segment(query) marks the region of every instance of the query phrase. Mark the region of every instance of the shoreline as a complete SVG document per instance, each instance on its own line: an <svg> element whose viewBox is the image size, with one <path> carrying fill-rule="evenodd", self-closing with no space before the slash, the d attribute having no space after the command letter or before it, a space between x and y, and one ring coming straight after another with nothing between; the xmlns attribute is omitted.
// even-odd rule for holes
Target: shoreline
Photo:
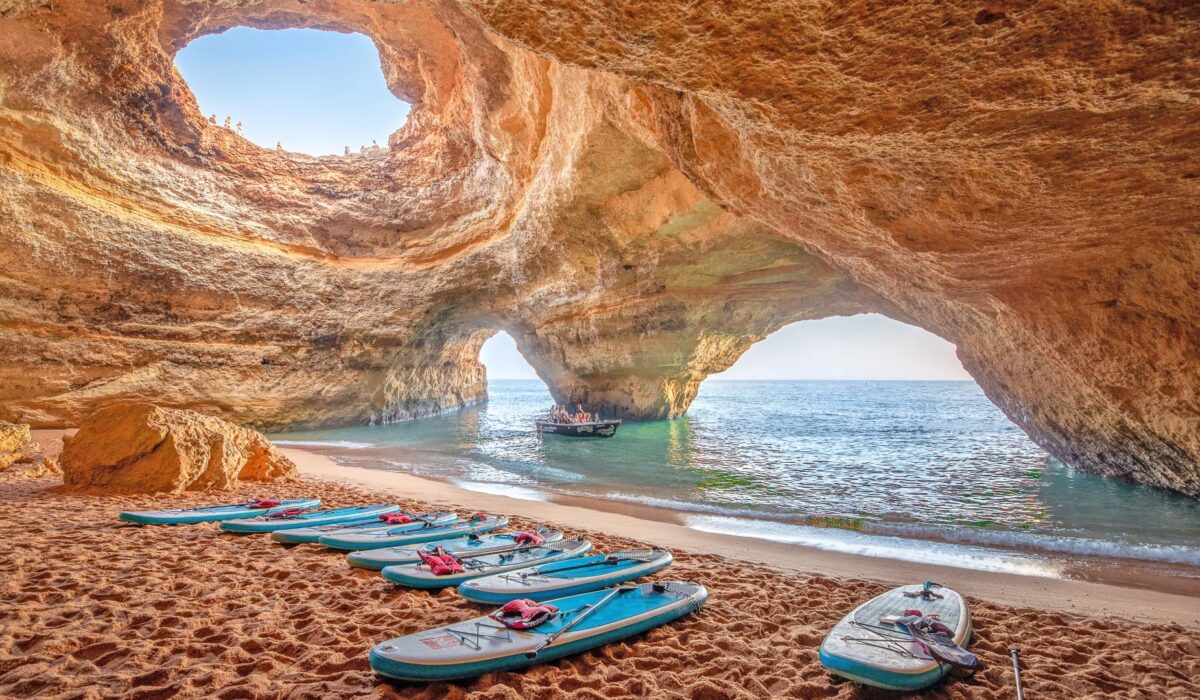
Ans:
<svg viewBox="0 0 1200 700"><path fill-rule="evenodd" d="M736 499L737 507L721 499L691 498L668 487L661 493L635 474L627 488L620 476L604 471L593 484L586 474L586 463L564 464L565 473L550 467L546 476L507 466L501 458L495 465L486 457L425 444L394 444L369 434L310 436L302 433L277 436L276 446L324 455L344 466L408 473L475 492L510 496L523 501L546 501L687 526L693 530L742 535L757 540L805 546L811 549L982 571L1085 581L1192 595L1200 588L1200 548L1177 527L1192 513L1200 517L1194 502L1184 505L1136 500L1130 505L1105 484L1095 485L1082 478L1095 493L1076 494L1073 475L1062 465L1054 480L1056 490L1043 495L1031 490L1024 500L1045 498L1036 517L1048 520L1045 527L1009 517L1013 504L1002 499L990 510L972 501L973 517L944 517L958 511L923 512L910 518L860 513L855 502L803 504L800 508L768 498L760 510L754 500ZM1161 517L1135 523L1130 515L1150 506L1167 508ZM1073 510L1062 506L1065 497L1075 503L1090 503L1088 495L1095 495L1097 505ZM1066 512L1046 515L1055 502ZM1105 526L1115 512L1118 524Z"/></svg>
<svg viewBox="0 0 1200 700"><path fill-rule="evenodd" d="M586 498L532 500L465 489L452 484L395 471L340 465L324 454L289 446L279 448L297 464L303 477L398 495L442 507L461 507L466 503L473 504L471 509L507 513L572 530L591 530L609 535L646 541L678 551L711 555L773 567L781 572L839 579L855 579L890 585L933 579L963 592L967 596L994 604L1068 613L1090 617L1111 617L1158 623L1176 624L1200 630L1200 595L1184 595L1183 590L1195 590L1194 582L1182 583L1170 590L1147 590L1144 580L1130 576L1127 585L986 571L896 560L819 549L802 545L698 530L666 518L648 519L636 506L621 513L598 509Z"/></svg>
<svg viewBox="0 0 1200 700"><path fill-rule="evenodd" d="M938 532L889 532L869 525L860 529L818 525L803 521L758 516L753 512L735 513L677 507L668 504L548 490L537 486L514 485L413 473L403 464L420 463L423 457L419 452L406 456L401 463L369 455L368 444L280 442L279 447L326 457L339 466L408 475L453 487L471 494L506 496L522 503L545 502L577 506L585 510L632 516L642 520L675 524L693 531L739 536L753 543L769 543L804 548L807 552L837 553L865 558L980 572L1014 574L1028 577L1081 581L1200 597L1200 564L1193 563L1200 549L1143 558L1131 554L1090 552L1080 545L1108 545L1104 541L1049 537L1041 543L1004 542L1007 532L966 532L951 536ZM1171 558L1173 554L1191 558L1184 561ZM472 503L477 496L463 496Z"/></svg>

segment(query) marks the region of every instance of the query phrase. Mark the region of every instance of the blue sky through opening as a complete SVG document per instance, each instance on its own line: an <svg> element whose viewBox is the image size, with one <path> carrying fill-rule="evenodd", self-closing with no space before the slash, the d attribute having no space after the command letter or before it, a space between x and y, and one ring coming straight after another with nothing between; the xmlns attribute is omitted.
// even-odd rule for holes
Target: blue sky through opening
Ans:
<svg viewBox="0 0 1200 700"><path fill-rule="evenodd" d="M241 27L195 39L178 53L174 63L195 95L204 115L216 114L219 125L229 116L235 124L241 120L246 138L267 149L281 142L285 150L313 155L342 155L345 145L357 152L361 146L370 146L373 140L386 148L388 136L405 123L410 106L388 91L375 44L364 35L306 29L260 30Z"/></svg>

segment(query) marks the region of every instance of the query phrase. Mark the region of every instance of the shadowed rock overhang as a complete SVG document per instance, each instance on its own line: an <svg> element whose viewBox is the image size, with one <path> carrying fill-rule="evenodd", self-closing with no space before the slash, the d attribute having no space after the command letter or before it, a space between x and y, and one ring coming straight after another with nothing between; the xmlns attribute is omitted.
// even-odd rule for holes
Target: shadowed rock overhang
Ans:
<svg viewBox="0 0 1200 700"><path fill-rule="evenodd" d="M873 310L927 329L957 344L960 359L993 401L1040 444L1073 466L1200 495L1200 171L1200 77L1192 48L1200 38L1200 6L1110 2L1081 13L1043 3L973 4L841 6L787 3L583 2L149 1L9 0L0 11L0 418L48 426L71 424L96 406L127 398L204 411L261 428L411 419L479 401L486 392L478 348L497 328L507 330L557 398L635 417L668 417L685 411L704 376L728 368L750 345L789 322ZM204 119L171 60L194 37L238 26L359 31L376 41L390 89L414 107L383 156L312 157L263 149Z"/></svg>

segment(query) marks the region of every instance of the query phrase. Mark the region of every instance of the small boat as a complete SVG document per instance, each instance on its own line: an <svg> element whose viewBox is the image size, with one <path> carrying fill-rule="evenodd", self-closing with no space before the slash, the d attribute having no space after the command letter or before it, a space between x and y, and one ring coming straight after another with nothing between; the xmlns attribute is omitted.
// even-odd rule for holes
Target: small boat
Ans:
<svg viewBox="0 0 1200 700"><path fill-rule="evenodd" d="M497 554L473 555L458 558L459 565L454 573L435 573L428 564L423 562L405 565L388 566L381 570L382 576L390 582L406 587L425 589L438 589L455 586L467 580L583 555L591 549L591 543L586 540L565 540L552 544L545 544Z"/></svg>
<svg viewBox="0 0 1200 700"><path fill-rule="evenodd" d="M407 527L414 530L434 525L445 524L459 519L457 513L449 511L416 514L392 513L367 517L358 520L287 530L277 530L271 534L272 539L285 544L312 543L316 542L323 536L337 533L358 532ZM388 520L399 520L406 517L412 522L406 523L384 522Z"/></svg>
<svg viewBox="0 0 1200 700"><path fill-rule="evenodd" d="M292 509L306 510L318 507L322 501L318 499L296 499L290 500L256 499L245 503L218 505L194 508L120 512L119 520L143 525L152 524L190 524L256 517Z"/></svg>
<svg viewBox="0 0 1200 700"><path fill-rule="evenodd" d="M952 630L952 642L962 648L972 636L971 616L963 597L953 590L928 583L897 587L857 607L834 626L819 647L819 660L830 672L858 683L891 690L910 691L922 689L939 681L952 670L950 664L933 658L903 626L892 622L909 610L918 610L927 617L932 617Z"/></svg>
<svg viewBox="0 0 1200 700"><path fill-rule="evenodd" d="M555 606L558 610L543 623L528 629L513 629L496 621L501 611L385 641L372 648L369 657L370 666L379 676L406 681L439 681L474 677L487 673L513 670L575 654L641 633L699 610L708 598L707 590L699 584L671 581L618 587L555 599L542 604Z"/></svg>
<svg viewBox="0 0 1200 700"><path fill-rule="evenodd" d="M372 530L363 532L333 533L321 537L317 541L326 547L343 550L355 550L376 549L421 543L476 533L484 533L503 528L508 525L508 518L503 515L492 515L482 516L476 515L471 518L415 529L401 526L380 530Z"/></svg>
<svg viewBox="0 0 1200 700"><path fill-rule="evenodd" d="M528 599L540 601L597 590L653 574L669 566L674 561L670 552L660 549L641 550L592 555L576 559L562 560L537 566L469 580L461 584L458 590L465 598L480 603L501 605L515 599Z"/></svg>
<svg viewBox="0 0 1200 700"><path fill-rule="evenodd" d="M486 535L472 535L465 537L432 541L415 547L392 547L351 552L346 555L350 567L378 570L388 566L416 563L421 560L419 552L433 553L439 546L448 553L458 556L471 556L506 552L526 546L515 541L516 537L522 533L502 533ZM539 529L535 532L543 538L543 543L552 543L561 541L564 537L560 531Z"/></svg>
<svg viewBox="0 0 1200 700"><path fill-rule="evenodd" d="M538 431L544 434L552 434L570 437L588 437L605 438L614 436L622 421L619 419L611 419L597 421L574 423L562 423L545 420L538 420L534 422Z"/></svg>
<svg viewBox="0 0 1200 700"><path fill-rule="evenodd" d="M400 511L400 506L392 504L376 504L332 509L301 511L285 510L261 517L222 522L220 528L225 531L236 533L268 533L284 529L296 529L357 520Z"/></svg>

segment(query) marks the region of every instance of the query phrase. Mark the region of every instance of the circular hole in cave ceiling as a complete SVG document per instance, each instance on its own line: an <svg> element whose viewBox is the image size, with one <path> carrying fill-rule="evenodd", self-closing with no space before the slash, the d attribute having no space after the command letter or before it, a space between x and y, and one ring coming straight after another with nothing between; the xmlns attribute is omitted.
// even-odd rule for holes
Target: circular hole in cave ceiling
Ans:
<svg viewBox="0 0 1200 700"><path fill-rule="evenodd" d="M266 30L238 27L219 34L210 34L195 39L177 53L174 63L198 101L202 114L216 116L217 125L224 125L227 116L234 130L240 121L245 139L270 150L281 144L284 150L312 155L342 155L348 146L354 154L365 148L370 151L373 143L386 150L389 135L404 125L410 106L388 90L375 43L363 34L304 29Z"/></svg>

